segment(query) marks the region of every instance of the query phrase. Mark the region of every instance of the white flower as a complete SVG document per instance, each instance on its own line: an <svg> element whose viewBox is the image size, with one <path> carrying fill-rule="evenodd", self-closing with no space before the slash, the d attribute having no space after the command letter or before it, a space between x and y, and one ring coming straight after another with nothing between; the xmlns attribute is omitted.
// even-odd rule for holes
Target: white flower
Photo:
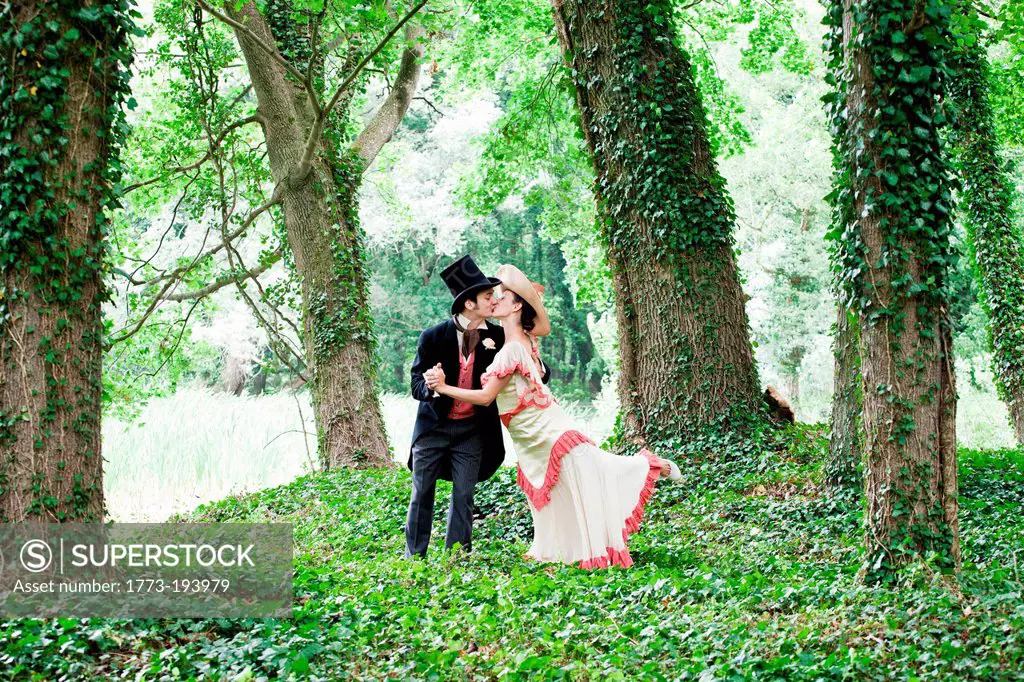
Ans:
<svg viewBox="0 0 1024 682"><path fill-rule="evenodd" d="M491 338L484 338L481 342L484 347L489 350L493 350L495 347L495 341Z"/></svg>

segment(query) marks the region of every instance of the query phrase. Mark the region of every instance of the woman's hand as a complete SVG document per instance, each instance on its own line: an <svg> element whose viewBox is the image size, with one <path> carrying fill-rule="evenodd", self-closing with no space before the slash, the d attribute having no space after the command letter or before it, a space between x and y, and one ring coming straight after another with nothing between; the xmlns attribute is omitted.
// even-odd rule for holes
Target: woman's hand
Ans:
<svg viewBox="0 0 1024 682"><path fill-rule="evenodd" d="M444 390L447 386L445 382L446 377L440 362L435 367L428 370L424 373L424 378L428 388L436 391L441 394L444 394Z"/></svg>

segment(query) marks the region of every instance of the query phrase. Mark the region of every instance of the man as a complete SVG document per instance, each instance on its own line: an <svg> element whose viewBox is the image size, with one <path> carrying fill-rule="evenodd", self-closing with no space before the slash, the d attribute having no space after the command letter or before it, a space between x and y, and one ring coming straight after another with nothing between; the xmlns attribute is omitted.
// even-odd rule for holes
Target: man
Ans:
<svg viewBox="0 0 1024 682"><path fill-rule="evenodd" d="M406 557L426 555L431 532L436 483L439 478L453 481L453 492L448 514L445 545L449 550L457 543L467 551L471 545L473 498L475 483L490 478L504 460L504 445L496 404L480 407L438 395L427 386L424 373L439 364L452 382L464 388L479 389L481 376L505 341L501 326L486 324L493 309L493 290L500 280L484 276L468 254L457 260L440 273L454 298L449 319L421 332L411 372L411 393L420 403L413 432L408 464L413 473L412 493L406 521ZM543 367L545 383L550 372Z"/></svg>

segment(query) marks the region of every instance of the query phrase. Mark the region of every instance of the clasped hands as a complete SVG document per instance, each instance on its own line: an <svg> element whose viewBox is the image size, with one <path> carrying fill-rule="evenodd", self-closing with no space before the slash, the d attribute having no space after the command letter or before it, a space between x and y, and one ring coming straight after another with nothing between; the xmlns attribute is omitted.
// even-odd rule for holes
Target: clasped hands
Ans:
<svg viewBox="0 0 1024 682"><path fill-rule="evenodd" d="M437 363L434 367L425 371L423 375L428 388L435 391L441 386L445 385L445 374L440 363Z"/></svg>

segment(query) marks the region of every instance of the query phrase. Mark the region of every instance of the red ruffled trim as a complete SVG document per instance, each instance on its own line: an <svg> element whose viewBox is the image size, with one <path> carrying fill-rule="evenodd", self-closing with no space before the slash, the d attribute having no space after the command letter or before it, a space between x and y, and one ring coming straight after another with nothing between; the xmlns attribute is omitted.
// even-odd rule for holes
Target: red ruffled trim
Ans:
<svg viewBox="0 0 1024 682"><path fill-rule="evenodd" d="M529 380L531 387L526 390L523 395L518 396L519 400L517 406L510 411L498 415L502 422L507 428L512 418L530 406L545 409L550 406L553 402L557 402L550 394L546 392L542 384L537 382L535 378L521 362L516 361L513 365L485 373L481 378L481 386L485 385L491 378L503 378L512 374L517 371Z"/></svg>
<svg viewBox="0 0 1024 682"><path fill-rule="evenodd" d="M606 555L585 560L580 562L580 568L588 570L607 568L611 566L620 566L627 569L633 565L633 561L627 549L617 550L608 546Z"/></svg>
<svg viewBox="0 0 1024 682"><path fill-rule="evenodd" d="M518 362L511 366L484 373L481 377L481 386L485 385L491 378L501 378L508 376L521 368L521 364Z"/></svg>
<svg viewBox="0 0 1024 682"><path fill-rule="evenodd" d="M527 478L521 467L517 463L517 483L538 510L550 503L550 492L559 479L562 458L578 445L585 443L594 444L592 440L585 435L575 430L566 430L556 441L552 447L543 483L539 488L534 486Z"/></svg>
<svg viewBox="0 0 1024 682"><path fill-rule="evenodd" d="M645 483L640 493L639 499L632 513L625 521L622 533L624 542L628 541L629 535L638 530L644 515L644 510L655 488L655 481L660 477L661 469L656 456L645 448L639 452L649 461L649 469ZM620 551L608 546L606 555L580 561L580 568L585 569L605 568L616 565L625 568L632 566L633 562L626 547Z"/></svg>
<svg viewBox="0 0 1024 682"><path fill-rule="evenodd" d="M539 409L546 409L553 403L558 403L553 398L546 402L539 402L532 398L525 400L520 397L517 406L509 411L501 414L498 416L507 429L512 419L512 418L524 410L529 407L536 407Z"/></svg>
<svg viewBox="0 0 1024 682"><path fill-rule="evenodd" d="M518 360L510 366L484 373L481 377L481 386L485 385L491 378L502 378L518 371L525 377L529 378L531 383L538 385L538 383L531 372Z"/></svg>

